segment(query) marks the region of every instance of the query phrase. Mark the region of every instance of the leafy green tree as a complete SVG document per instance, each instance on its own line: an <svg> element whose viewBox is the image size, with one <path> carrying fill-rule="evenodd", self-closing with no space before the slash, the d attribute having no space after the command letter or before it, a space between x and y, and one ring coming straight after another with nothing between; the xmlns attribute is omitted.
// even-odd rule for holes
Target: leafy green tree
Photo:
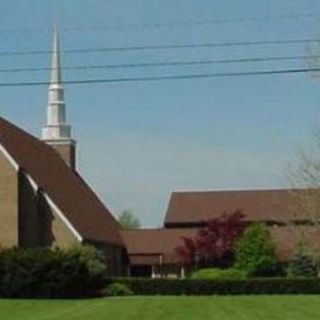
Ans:
<svg viewBox="0 0 320 320"><path fill-rule="evenodd" d="M242 237L238 241L235 246L235 267L247 272L248 276L271 276L277 273L277 262L275 252L275 246L272 240L269 232L267 228L264 224L257 223L249 226L245 231Z"/></svg>
<svg viewBox="0 0 320 320"><path fill-rule="evenodd" d="M127 230L135 229L139 229L140 227L140 222L138 218L134 216L134 215L130 210L126 210L122 212L121 212L118 218L118 221L120 225L123 229L129 229Z"/></svg>

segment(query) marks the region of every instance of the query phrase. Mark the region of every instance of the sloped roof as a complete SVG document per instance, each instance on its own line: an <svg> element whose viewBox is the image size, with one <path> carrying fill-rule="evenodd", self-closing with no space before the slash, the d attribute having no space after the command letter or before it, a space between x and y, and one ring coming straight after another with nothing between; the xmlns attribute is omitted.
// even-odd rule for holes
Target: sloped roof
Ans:
<svg viewBox="0 0 320 320"><path fill-rule="evenodd" d="M122 240L119 233L118 223L107 208L103 204L92 190L79 175L76 171L68 167L53 148L2 118L0 118L0 143L20 167L29 174L39 187L44 190L62 212L76 230L85 240L101 242L122 246Z"/></svg>
<svg viewBox="0 0 320 320"><path fill-rule="evenodd" d="M253 190L231 191L216 191L194 192L176 192L172 193L167 210L165 221L166 226L178 224L199 223L203 222L220 215L224 212L230 213L240 209L246 217L245 219L249 221L280 221L306 219L302 212L298 212L296 209L292 191L287 189L273 190ZM303 190L294 190L294 192L303 192Z"/></svg>
<svg viewBox="0 0 320 320"><path fill-rule="evenodd" d="M179 258L175 252L175 248L178 246L183 245L182 238L185 237L195 237L197 232L196 228L190 229L185 228L179 229L170 229L151 229L129 230L120 231L127 250L131 264L146 264L159 263L159 257L162 256L162 262L170 264L179 262Z"/></svg>

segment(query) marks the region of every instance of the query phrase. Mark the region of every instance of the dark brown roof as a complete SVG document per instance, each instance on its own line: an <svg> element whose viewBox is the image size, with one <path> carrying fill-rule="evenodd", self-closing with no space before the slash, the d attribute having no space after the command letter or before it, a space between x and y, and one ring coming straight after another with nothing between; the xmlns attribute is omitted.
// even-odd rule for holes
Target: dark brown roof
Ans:
<svg viewBox="0 0 320 320"><path fill-rule="evenodd" d="M166 215L165 222L166 226L178 224L200 223L220 215L224 212L232 212L236 210L241 210L245 215L247 220L252 221L284 221L288 219L293 220L305 219L302 215L298 216L294 204L293 193L289 190L283 188L278 190L254 190L232 191L218 191L196 192L176 192L172 193ZM299 190L294 191L299 193Z"/></svg>
<svg viewBox="0 0 320 320"><path fill-rule="evenodd" d="M81 236L86 240L102 242L118 245L122 245L122 241L118 230L118 226L117 222L108 210L98 198L92 190L76 172L68 167L53 148L7 121L0 117L0 142L17 164L30 175L37 185L45 191L64 214L69 221Z"/></svg>
<svg viewBox="0 0 320 320"><path fill-rule="evenodd" d="M129 255L130 261L133 264L150 264L150 262L160 263L160 256L162 256L163 262L170 264L179 262L179 258L175 252L175 248L183 244L182 239L184 237L195 237L198 229L175 229L152 229L130 230L121 231L121 234Z"/></svg>

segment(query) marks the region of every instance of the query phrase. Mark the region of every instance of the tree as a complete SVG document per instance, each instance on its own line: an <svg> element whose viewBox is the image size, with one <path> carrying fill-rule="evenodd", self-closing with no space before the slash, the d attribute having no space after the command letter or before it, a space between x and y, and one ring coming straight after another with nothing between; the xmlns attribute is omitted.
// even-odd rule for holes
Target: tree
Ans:
<svg viewBox="0 0 320 320"><path fill-rule="evenodd" d="M128 230L135 229L139 229L140 227L140 222L138 218L134 216L132 212L130 210L126 210L122 212L121 212L118 218L118 221L120 225L123 229L130 229Z"/></svg>
<svg viewBox="0 0 320 320"><path fill-rule="evenodd" d="M276 272L276 264L275 245L267 228L264 224L256 223L247 227L242 237L237 242L235 245L235 267L244 271L250 276L261 276L274 275L271 273Z"/></svg>
<svg viewBox="0 0 320 320"><path fill-rule="evenodd" d="M295 209L297 216L303 213L304 219L311 223L318 234L320 231L320 129L314 131L313 140L310 144L309 149L302 149L298 151L294 162L290 163L287 172L288 181L292 186L293 188L291 192ZM303 251L308 251L307 254L311 251L318 261L320 260L320 253L318 244L313 241L309 241L310 226L302 226L295 226L296 232L298 230L297 243Z"/></svg>
<svg viewBox="0 0 320 320"><path fill-rule="evenodd" d="M236 241L240 236L244 229L244 224L242 220L245 216L238 210L230 214L224 213L219 217L208 220L205 226L199 230L195 238L190 238L186 237L182 238L183 242L183 246L178 246L175 250L180 258L182 264L187 266L204 267L227 267L232 266L234 254L234 245Z"/></svg>

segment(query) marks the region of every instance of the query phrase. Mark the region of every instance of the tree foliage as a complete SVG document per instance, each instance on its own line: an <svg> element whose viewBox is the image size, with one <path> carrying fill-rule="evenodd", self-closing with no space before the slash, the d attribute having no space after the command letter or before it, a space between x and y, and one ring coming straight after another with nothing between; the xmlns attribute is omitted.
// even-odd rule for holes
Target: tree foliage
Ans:
<svg viewBox="0 0 320 320"><path fill-rule="evenodd" d="M312 257L309 255L301 253L297 253L293 258L289 265L288 271L288 275L290 276L297 277L316 277L318 273L316 265Z"/></svg>
<svg viewBox="0 0 320 320"><path fill-rule="evenodd" d="M255 223L247 227L242 237L238 241L235 246L235 267L240 269L246 271L249 276L265 276L269 275L272 276L272 270L276 268L276 263L275 246L271 238L271 236L267 228L264 224L259 223Z"/></svg>
<svg viewBox="0 0 320 320"><path fill-rule="evenodd" d="M122 212L121 212L118 218L118 221L120 225L123 229L129 229L127 230L135 229L139 229L140 227L140 222L138 218L134 216L134 215L130 210L126 210Z"/></svg>
<svg viewBox="0 0 320 320"><path fill-rule="evenodd" d="M244 227L242 220L245 216L238 210L230 214L224 213L219 217L208 220L205 226L199 230L195 238L183 237L183 245L175 248L176 252L180 258L182 264L184 265L198 267L228 267L232 265L234 258L234 245L237 239L239 238L243 231Z"/></svg>

